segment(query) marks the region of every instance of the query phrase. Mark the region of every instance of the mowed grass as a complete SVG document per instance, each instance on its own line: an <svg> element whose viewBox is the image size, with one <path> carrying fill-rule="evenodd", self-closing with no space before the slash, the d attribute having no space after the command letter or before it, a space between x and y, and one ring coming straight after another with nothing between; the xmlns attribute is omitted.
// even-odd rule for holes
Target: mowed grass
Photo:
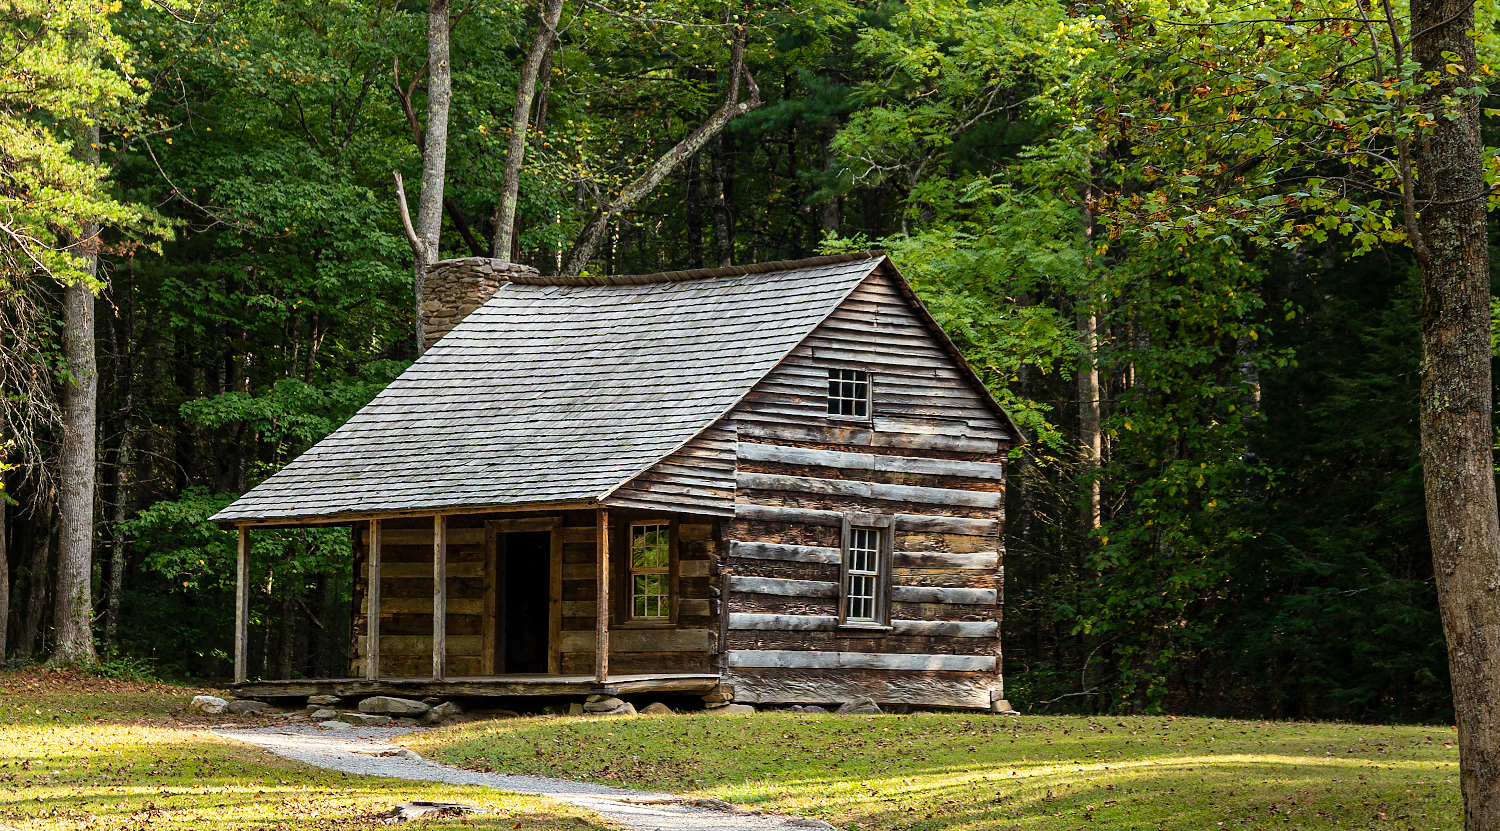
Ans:
<svg viewBox="0 0 1500 831"><path fill-rule="evenodd" d="M882 831L1156 829L1459 829L1462 815L1458 784L1458 753L1451 728L1245 721L1154 717L1012 717L954 714L839 716L772 711L743 716L673 715L632 718L554 718L472 723L406 737L406 743L426 756L476 769L575 777L593 781L717 797L750 807L822 819L842 828Z"/></svg>
<svg viewBox="0 0 1500 831"><path fill-rule="evenodd" d="M483 789L348 776L284 761L257 748L224 739L206 729L214 723L264 724L267 720L195 717L182 712L183 705L201 690L175 686L87 679L67 673L36 672L0 673L0 826L31 829L348 829L381 825L379 814L402 802L416 799L465 803L494 809L495 813L427 823L433 827L575 831L603 827L589 814L551 801Z"/></svg>

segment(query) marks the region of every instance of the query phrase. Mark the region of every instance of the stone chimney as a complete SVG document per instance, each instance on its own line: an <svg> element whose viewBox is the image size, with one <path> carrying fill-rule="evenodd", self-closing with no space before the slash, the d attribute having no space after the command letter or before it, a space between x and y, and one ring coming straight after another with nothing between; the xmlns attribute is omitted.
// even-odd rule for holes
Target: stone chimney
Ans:
<svg viewBox="0 0 1500 831"><path fill-rule="evenodd" d="M423 282L423 301L421 313L424 331L423 350L428 349L473 311L489 300L512 275L524 274L535 275L537 270L528 266L497 259L478 257L466 257L439 261L426 267Z"/></svg>

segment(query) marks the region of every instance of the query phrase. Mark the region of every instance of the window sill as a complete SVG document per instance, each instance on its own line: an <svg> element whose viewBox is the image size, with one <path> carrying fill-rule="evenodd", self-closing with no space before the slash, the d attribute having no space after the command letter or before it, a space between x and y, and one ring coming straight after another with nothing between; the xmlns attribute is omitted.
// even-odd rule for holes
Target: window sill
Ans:
<svg viewBox="0 0 1500 831"><path fill-rule="evenodd" d="M869 425L873 424L873 418L869 416L839 415L829 413L825 415L830 421L851 424L856 424Z"/></svg>
<svg viewBox="0 0 1500 831"><path fill-rule="evenodd" d="M888 625L873 623L844 623L838 625L836 629L837 634L850 635L879 636L889 633L894 628Z"/></svg>
<svg viewBox="0 0 1500 831"><path fill-rule="evenodd" d="M612 621L610 625L611 629L670 629L676 627L676 622L670 619L656 620L646 620L631 619L620 621Z"/></svg>

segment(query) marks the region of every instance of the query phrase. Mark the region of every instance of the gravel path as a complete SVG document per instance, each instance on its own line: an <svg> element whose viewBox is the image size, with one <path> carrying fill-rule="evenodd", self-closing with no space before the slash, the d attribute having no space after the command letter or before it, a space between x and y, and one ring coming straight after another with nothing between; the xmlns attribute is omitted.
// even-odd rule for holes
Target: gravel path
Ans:
<svg viewBox="0 0 1500 831"><path fill-rule="evenodd" d="M345 773L485 787L544 796L592 811L631 831L805 831L812 828L833 831L833 827L821 821L744 811L718 800L685 800L678 795L624 789L554 778L469 771L420 758L415 752L389 742L414 728L353 727L339 731L325 730L306 723L262 728L215 730L220 736L261 746L278 756Z"/></svg>

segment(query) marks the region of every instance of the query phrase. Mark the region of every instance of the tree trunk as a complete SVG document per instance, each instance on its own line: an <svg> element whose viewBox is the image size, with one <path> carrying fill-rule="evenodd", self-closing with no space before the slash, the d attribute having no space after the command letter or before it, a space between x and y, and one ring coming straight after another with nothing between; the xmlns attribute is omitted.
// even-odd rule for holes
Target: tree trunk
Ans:
<svg viewBox="0 0 1500 831"><path fill-rule="evenodd" d="M99 225L85 222L81 237L72 248L87 279L76 279L66 286L64 296L64 354L71 379L63 383L59 496L59 544L55 611L56 645L48 664L92 664L97 660L93 643L91 578L94 529L94 497L97 462L96 447L97 368L95 350L95 298L92 284L98 276ZM85 130L81 155L89 162L98 163L98 128L96 123Z"/></svg>
<svg viewBox="0 0 1500 831"><path fill-rule="evenodd" d="M661 157L639 178L625 187L615 199L594 215L581 231L565 261L564 273L577 275L591 260L611 223L649 194L672 172L728 126L734 119L760 106L760 91L752 75L744 65L744 40L736 40L732 46L729 83L724 104L701 125ZM738 100L742 79L751 94L743 102Z"/></svg>
<svg viewBox="0 0 1500 831"><path fill-rule="evenodd" d="M1413 240L1421 262L1423 368L1420 403L1421 442L1426 504L1441 615L1446 637L1460 752L1460 778L1465 801L1465 831L1492 831L1500 826L1500 529L1494 479L1488 249L1485 209L1484 153L1479 133L1479 101L1471 95L1461 96L1462 110L1448 118L1441 101L1458 87L1471 88L1477 64L1475 43L1468 33L1476 26L1473 6L1466 0L1415 0L1411 5L1411 31L1424 33L1412 45L1412 55L1423 72L1442 79L1423 103L1433 108L1436 124L1422 132L1415 149L1419 170L1416 182L1420 238ZM1456 63L1461 70L1455 76L1446 71Z"/></svg>
<svg viewBox="0 0 1500 831"><path fill-rule="evenodd" d="M283 679L291 679L296 656L296 639L298 611L297 606L300 584L298 580L284 579L281 589L282 593L279 646L279 652L277 664L277 677Z"/></svg>
<svg viewBox="0 0 1500 831"><path fill-rule="evenodd" d="M55 524L54 505L50 496L42 496L43 506L37 511L31 543L31 557L27 567L27 590L26 607L16 654L18 658L29 659L37 652L41 638L43 614L46 604L52 541Z"/></svg>
<svg viewBox="0 0 1500 831"><path fill-rule="evenodd" d="M135 438L135 425L132 412L133 390L127 388L123 409L122 435L116 455L116 476L113 513L111 524L112 532L103 639L106 649L113 651L117 638L120 602L128 551L124 527L134 496L134 484L132 473ZM125 372L129 373L129 361L127 357Z"/></svg>
<svg viewBox="0 0 1500 831"><path fill-rule="evenodd" d="M0 482L0 663L6 659L8 643L7 638L10 613L10 576L7 539L8 526L6 521L7 501L8 496L3 487L3 482Z"/></svg>
<svg viewBox="0 0 1500 831"><path fill-rule="evenodd" d="M449 48L450 13L449 0L430 0L428 27L428 84L427 121L422 138L423 167L416 222L412 224L400 175L395 176L397 193L403 226L414 255L414 274L413 279L415 343L418 356L425 351L425 336L423 322L423 284L426 266L437 261L443 212L449 113L451 101L451 70Z"/></svg>
<svg viewBox="0 0 1500 831"><path fill-rule="evenodd" d="M494 217L494 236L491 251L492 258L511 260L518 198L519 179L524 158L527 137L538 76L556 34L556 28L562 8L562 0L545 0L543 11L519 77L500 195Z"/></svg>
<svg viewBox="0 0 1500 831"><path fill-rule="evenodd" d="M716 264L720 267L733 266L734 242L734 225L730 210L730 195L733 183L733 175L731 165L731 143L727 137L721 137L715 144L711 157L712 186L711 211L713 226Z"/></svg>
<svg viewBox="0 0 1500 831"><path fill-rule="evenodd" d="M1102 456L1101 416L1097 359L1097 317L1092 310L1090 292L1084 291L1077 295L1076 325L1083 351L1083 360L1076 373L1076 383L1079 402L1079 422L1083 467L1087 491L1082 513L1083 531L1086 537L1099 529L1101 524L1101 487L1097 476Z"/></svg>

